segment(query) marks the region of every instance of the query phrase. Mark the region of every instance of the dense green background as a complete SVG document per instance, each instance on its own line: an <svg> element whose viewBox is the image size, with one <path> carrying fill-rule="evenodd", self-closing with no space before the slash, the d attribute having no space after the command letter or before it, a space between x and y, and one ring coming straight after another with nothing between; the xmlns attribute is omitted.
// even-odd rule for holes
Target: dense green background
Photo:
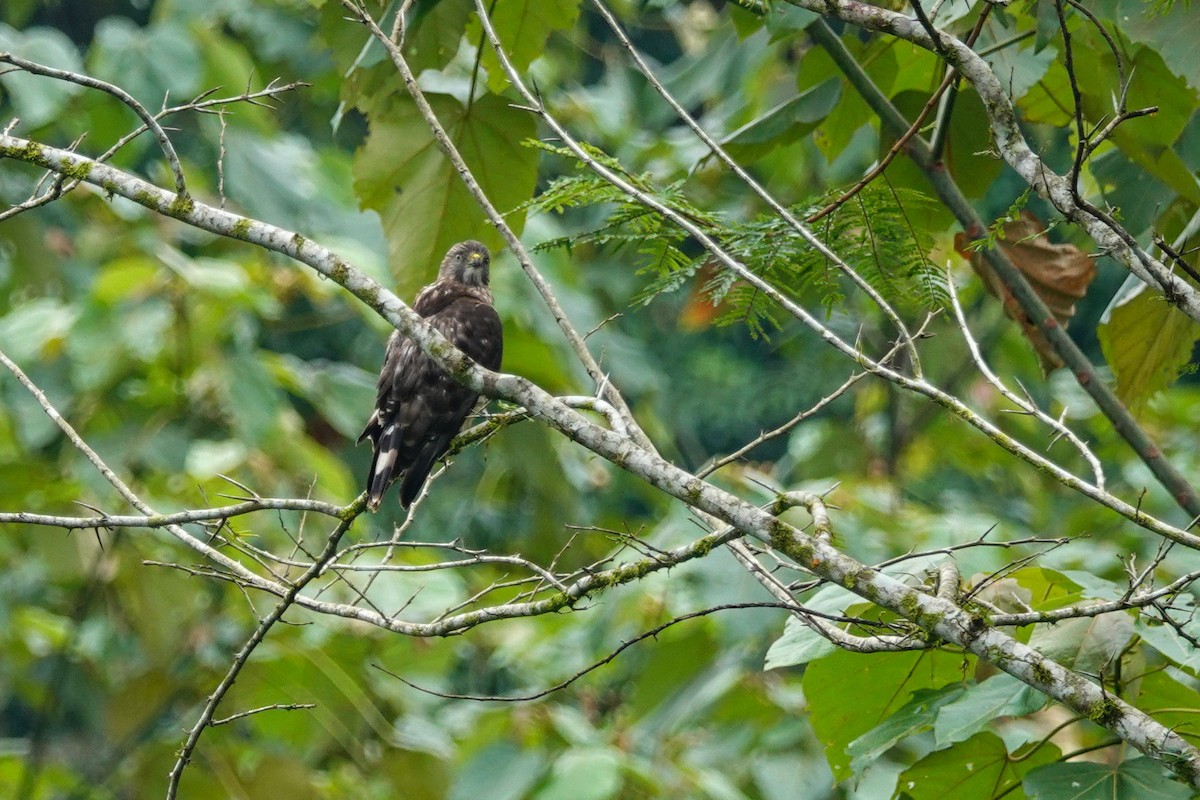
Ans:
<svg viewBox="0 0 1200 800"><path fill-rule="evenodd" d="M602 595L575 613L488 625L452 640L418 641L294 610L259 649L217 716L271 703L316 703L315 710L269 712L207 732L183 783L183 797L730 798L915 797L1069 797L1070 779L1113 797L1188 797L1188 792L1118 746L1099 751L1100 763L1033 769L1108 738L1086 721L1030 751L1065 715L959 653L860 655L816 651L780 610L739 609L680 623L542 702L507 704L444 700L409 688L376 665L425 687L462 694L527 694L565 679L645 629L708 606L769 599L725 552ZM352 500L370 454L353 445L368 412L388 326L338 288L280 257L194 230L84 187L67 199L0 223L0 348L19 363L104 459L160 511L217 504L233 477L264 495ZM119 83L153 110L218 86L223 97L278 79L311 83L265 108L232 105L224 116L184 114L170 120L194 193L322 242L407 297L429 280L446 245L469 236L500 244L440 153L383 53L335 2L7 2L0 13L0 49ZM8 797L159 797L185 732L256 621L235 587L142 562L192 563L192 556L161 531L103 532L5 526L0 537L0 787ZM1158 544L1142 531L1065 491L930 406L872 381L717 479L758 502L773 488L831 488L840 545L867 563L980 538L1082 537L1001 580L994 594L1042 608L1121 594L1125 558L1144 565ZM735 293L716 311L703 291L707 273L641 303L672 244L692 258L696 248L655 227L656 236L543 249L537 259L580 331L622 314L588 341L659 447L677 463L695 468L810 406L855 369L797 323L757 319ZM657 2L616 4L666 84L784 203L809 206L856 179L888 143L864 104L802 31L814 17L780 3L764 19L730 5ZM548 430L525 422L462 454L435 486L408 538L520 553L539 562L578 567L620 550L616 537L567 525L638 533L659 548L690 542L700 530L684 508ZM733 227L752 223L764 209L679 126L586 3L499 0L494 21L521 69L530 69L549 106L580 137ZM585 203L561 213L522 205L557 179L581 174L569 160L527 144L540 133L486 51L469 1L417 2L408 50L437 111L492 197L531 246L602 227L615 204ZM1041 375L1035 355L952 251L953 222L912 166L898 160L886 173L890 187L849 206L838 231L861 229L864 215L900 235L858 242L831 235L863 271L878 276L911 321L929 307L896 264L952 265L974 326L996 368L1075 424L1104 460L1113 490L1174 522L1186 521L1066 374ZM1090 4L1102 20L1124 19L1118 42L1135 71L1131 105L1160 105L1158 115L1130 123L1090 164L1085 188L1114 207L1143 242L1153 228L1172 238L1200 205L1199 63L1179 32L1200 25L1200 10L1182 4L1155 16L1136 0ZM1031 634L1067 665L1114 680L1114 690L1187 733L1194 729L1196 653L1173 629L1122 613ZM76 514L78 500L118 513L120 500L14 380L0 377L0 509ZM1016 1L985 27L981 47L1028 34L991 57L1018 99L1030 139L1059 171L1071 164L1070 100L1051 3ZM1096 326L1125 275L1105 258L1071 329L1091 356L1157 365L1144 380L1122 377L1121 391L1140 406L1188 362L1196 331L1148 293L1133 322ZM0 79L0 120L21 117L17 134L97 154L130 129L134 116L107 94L12 73ZM507 337L504 367L560 394L592 392L548 314L508 253L497 253L492 278ZM992 156L980 102L960 94L948 153L951 172L987 219L1001 215L1026 188ZM842 37L897 106L915 112L942 76L931 53L848 30ZM964 365L967 350L943 314L921 348L931 377L1042 448L1047 438L1030 420L1000 414L1000 399ZM426 620L502 574L480 567L377 580L372 602ZM812 264L788 287L846 337L881 347L889 330L862 298ZM1145 403L1142 420L1185 475L1197 475L1195 390L1184 382ZM1086 109L1099 120L1118 79L1103 41L1074 17ZM287 553L304 520L266 512L233 525L258 547ZM114 164L170 185L159 149L144 136L117 154ZM957 556L965 578L992 572L1037 549L968 549ZM0 162L0 197L22 201L41 176L24 166ZM391 500L351 536L382 538L401 517ZM1200 567L1195 554L1172 553L1164 579ZM954 31L970 27L967 3L951 2ZM827 589L816 604L867 612ZM1052 451L1076 470L1085 466L1059 445ZM897 569L917 577L933 557Z"/></svg>

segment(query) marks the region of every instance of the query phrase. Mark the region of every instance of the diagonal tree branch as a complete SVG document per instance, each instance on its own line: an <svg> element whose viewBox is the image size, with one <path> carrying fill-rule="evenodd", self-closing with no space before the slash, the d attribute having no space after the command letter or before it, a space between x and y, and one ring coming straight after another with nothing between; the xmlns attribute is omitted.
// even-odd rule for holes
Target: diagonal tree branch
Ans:
<svg viewBox="0 0 1200 800"><path fill-rule="evenodd" d="M1068 219L1080 226L1104 252L1108 252L1146 283L1161 287L1165 298L1195 320L1200 321L1200 290L1173 274L1168 267L1143 250L1128 232L1106 214L1097 215L1077 202L1072 180L1054 172L1031 148L1021 132L1017 113L1002 83L984 59L965 43L939 29L936 43L919 20L886 9L852 0L786 0L791 4L866 29L896 36L933 52L938 52L974 86L991 121L991 130L1001 156L1032 188L1049 201ZM889 126L903 133L907 125L897 125L895 119L885 119Z"/></svg>
<svg viewBox="0 0 1200 800"><path fill-rule="evenodd" d="M1045 336L1082 388L1089 394L1120 436L1127 442L1178 504L1194 518L1200 517L1200 496L1157 446L1095 369L1091 362L1073 341L1020 271L1000 248L988 248L983 251L984 256L1029 318ZM828 53L884 124L898 134L908 129L909 124L852 56L822 18L809 26L808 31ZM972 238L982 238L986 232L986 226L942 164L932 160L928 147L920 137L913 137L907 152L914 162L926 175L938 196Z"/></svg>

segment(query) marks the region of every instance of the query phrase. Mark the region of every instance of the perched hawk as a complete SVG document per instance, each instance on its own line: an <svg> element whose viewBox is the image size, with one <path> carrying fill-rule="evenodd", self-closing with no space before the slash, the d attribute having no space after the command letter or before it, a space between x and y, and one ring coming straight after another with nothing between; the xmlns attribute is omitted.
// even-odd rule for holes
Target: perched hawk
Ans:
<svg viewBox="0 0 1200 800"><path fill-rule="evenodd" d="M399 503L406 509L416 498L437 459L444 454L478 399L478 394L456 382L421 351L417 344L396 331L389 339L378 384L376 406L358 442L370 438L374 448L368 479L368 508L377 511L384 493L393 481L403 476ZM412 307L453 344L480 365L492 371L499 368L502 355L502 327L488 286L490 257L487 248L477 241L465 241L452 246L441 263L437 281L421 290Z"/></svg>

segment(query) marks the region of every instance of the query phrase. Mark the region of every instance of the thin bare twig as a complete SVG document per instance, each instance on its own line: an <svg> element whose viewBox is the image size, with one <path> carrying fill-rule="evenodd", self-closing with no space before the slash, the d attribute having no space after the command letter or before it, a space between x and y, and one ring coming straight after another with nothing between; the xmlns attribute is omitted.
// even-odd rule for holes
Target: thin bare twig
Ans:
<svg viewBox="0 0 1200 800"><path fill-rule="evenodd" d="M118 99L133 111L154 134L174 176L176 193L181 198L189 197L182 168L178 156L170 139L155 117L144 106L125 90L113 84L92 77L69 71L50 67L22 58L11 53L0 53L0 62L9 63L29 73L104 91Z"/></svg>

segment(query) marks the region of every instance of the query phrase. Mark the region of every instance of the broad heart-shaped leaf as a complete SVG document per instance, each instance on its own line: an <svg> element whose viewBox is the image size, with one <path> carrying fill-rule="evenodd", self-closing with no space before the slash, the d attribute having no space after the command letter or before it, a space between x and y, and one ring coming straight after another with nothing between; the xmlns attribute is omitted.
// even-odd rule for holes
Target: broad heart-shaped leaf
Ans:
<svg viewBox="0 0 1200 800"><path fill-rule="evenodd" d="M490 4L490 19L507 56L517 71L523 73L530 63L543 53L548 38L553 31L570 29L578 18L579 0L496 0ZM488 74L488 88L499 94L510 82L492 47L484 42L482 60ZM477 42L482 29L477 19L469 27L468 37Z"/></svg>
<svg viewBox="0 0 1200 800"><path fill-rule="evenodd" d="M1061 755L1055 746L1047 744L1029 753L1027 758L1012 760L1002 739L993 733L982 732L952 747L930 753L898 776L897 795L916 800L965 800L969 798L992 798L1002 796L1015 800L1022 797L1019 785L1014 792L1008 790L1021 782L1023 776L1035 768L1053 761Z"/></svg>
<svg viewBox="0 0 1200 800"><path fill-rule="evenodd" d="M364 146L356 153L354 162L355 190L363 207L379 211L388 240L392 274L397 280L397 290L406 298L431 279L446 250L460 240L475 238L496 249L501 241L437 143L416 106L407 96L397 97L370 116L370 133ZM531 115L511 108L503 98L486 94L467 106L447 95L429 94L426 98L484 191L502 213L529 199L536 184L537 151L521 144L536 134ZM513 212L506 219L518 234L523 227L524 212Z"/></svg>
<svg viewBox="0 0 1200 800"><path fill-rule="evenodd" d="M851 777L851 755L846 751L849 744L882 722L907 703L910 697L919 690L939 688L962 678L963 656L937 650L902 653L856 654L839 650L809 664L804 675L802 685L809 709L809 720L816 735L826 747L826 756L836 781Z"/></svg>
<svg viewBox="0 0 1200 800"><path fill-rule="evenodd" d="M1103 315L1098 331L1102 351L1116 377L1118 397L1136 413L1154 394L1170 386L1189 363L1194 344L1200 336L1200 325L1166 301L1132 274Z"/></svg>
<svg viewBox="0 0 1200 800"><path fill-rule="evenodd" d="M965 740L988 727L999 717L1012 716L1023 716L1038 710L1047 704L1048 697L1008 674L1001 673L993 676L969 688L953 702L945 705L938 711L934 728L935 742L941 746Z"/></svg>
<svg viewBox="0 0 1200 800"><path fill-rule="evenodd" d="M1029 800L1185 800L1192 797L1192 792L1187 786L1170 778L1160 764L1147 758L1139 758L1112 765L1085 763L1054 763L1030 771L1022 783Z"/></svg>

